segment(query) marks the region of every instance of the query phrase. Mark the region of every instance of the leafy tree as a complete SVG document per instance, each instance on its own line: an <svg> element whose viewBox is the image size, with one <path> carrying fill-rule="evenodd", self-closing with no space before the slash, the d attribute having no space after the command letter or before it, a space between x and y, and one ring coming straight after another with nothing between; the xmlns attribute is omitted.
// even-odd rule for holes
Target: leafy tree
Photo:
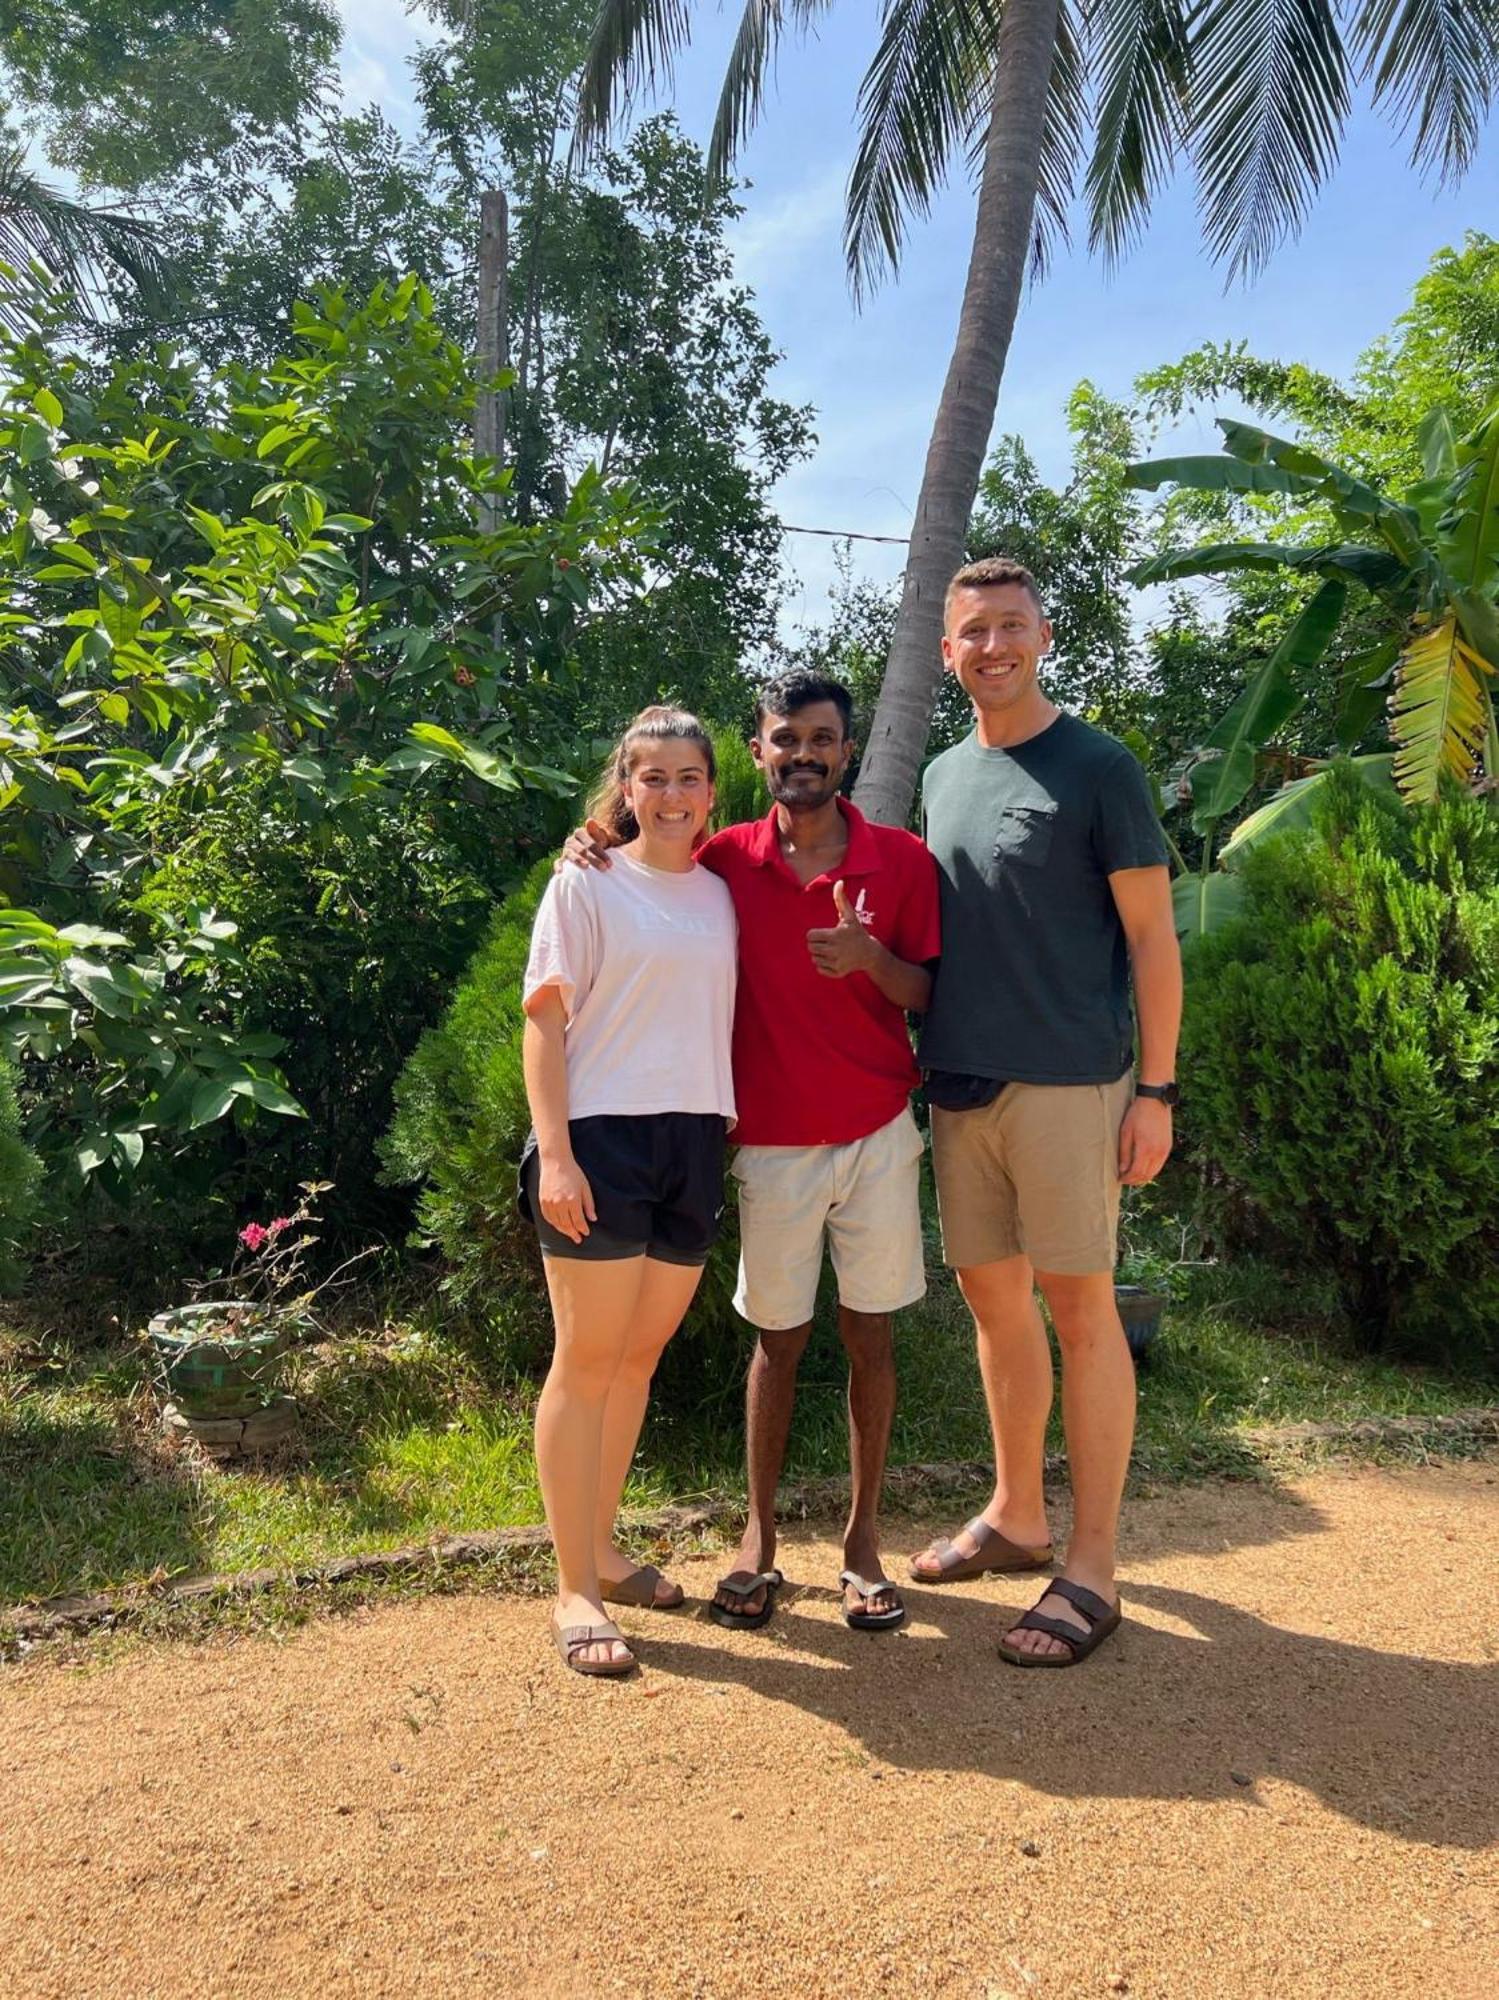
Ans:
<svg viewBox="0 0 1499 2000"><path fill-rule="evenodd" d="M227 833L236 804L257 797L270 839L291 824L357 845L408 787L440 803L457 786L472 814L481 800L572 788L537 752L568 756L578 629L637 586L653 520L628 486L585 471L555 518L474 528L476 497L505 478L467 453L472 371L414 279L357 306L336 293L298 311L295 349L267 370L232 367L217 376L167 355L105 369L35 338L9 344L0 399L0 565L7 609L0 615L0 862L12 908L0 916L0 995L10 1047L50 1066L41 1135L82 1173L128 1174L154 1139L177 1151L227 1112L298 1110L272 1060L281 1041L237 1016L232 997L247 968L230 922L200 904L149 893L190 827Z"/></svg>
<svg viewBox="0 0 1499 2000"><path fill-rule="evenodd" d="M138 191L191 161L224 156L238 142L295 122L329 80L339 37L339 13L329 0L88 0L7 0L0 7L0 53L11 102L39 127L49 158L76 174L85 186Z"/></svg>
<svg viewBox="0 0 1499 2000"><path fill-rule="evenodd" d="M1058 0L882 0L880 38L860 90L861 133L850 181L845 242L856 291L897 265L911 216L925 213L959 152L978 168L978 214L956 345L932 433L887 672L858 796L877 818L904 819L925 743L938 679L940 608L945 582L961 558L1026 270L1064 219L1081 170L1092 246L1113 257L1128 247L1181 156L1196 166L1207 243L1234 276L1255 271L1300 220L1335 165L1355 71L1412 140L1413 161L1455 177L1470 164L1499 72L1493 11L1464 0L1209 0L1105 0L1085 11ZM678 0L602 0L585 73L580 118L585 141L607 130L622 95L666 72L690 33L694 11ZM710 174L724 173L761 108L765 78L786 25L808 26L832 0L748 1L724 82L709 158Z"/></svg>
<svg viewBox="0 0 1499 2000"><path fill-rule="evenodd" d="M1241 569L1282 567L1325 580L1289 633L1209 740L1225 754L1204 769L1194 790L1200 818L1217 818L1240 802L1252 781L1254 757L1301 702L1288 666L1312 667L1324 654L1341 617L1351 583L1366 589L1388 609L1391 635L1343 676L1345 731L1355 739L1382 701L1383 682L1389 678L1396 777L1409 798L1431 801L1443 773L1469 779L1481 758L1491 775L1499 771L1499 731L1489 684L1499 661L1499 415L1497 402L1468 439L1456 438L1445 409L1429 413L1420 430L1427 475L1397 503L1307 448L1235 422L1223 423L1226 456L1162 460L1132 468L1134 482L1151 487L1170 481L1207 489L1316 495L1346 540L1305 544L1235 542L1164 553L1138 570L1141 583Z"/></svg>
<svg viewBox="0 0 1499 2000"><path fill-rule="evenodd" d="M579 688L600 696L576 721L580 733L608 734L625 714L666 690L713 715L737 711L744 693L743 662L770 642L784 585L781 535L769 502L772 483L811 447L811 414L773 395L776 356L745 289L735 286L724 231L737 209L725 193L706 200L701 158L667 119L650 120L586 182L555 166L522 180L513 214L510 274L515 381L509 391L510 505L522 520L555 512L580 465L628 476L663 509L649 610L589 631ZM474 321L473 199L434 137L410 144L375 116L324 119L259 148L260 167L249 183L196 174L177 184L173 246L184 280L166 323L141 310L122 321L110 345L119 353L139 352L167 329L212 360L271 359L284 343L291 312L304 284L337 284L353 295L407 267L430 278L436 316L453 337L468 344Z"/></svg>

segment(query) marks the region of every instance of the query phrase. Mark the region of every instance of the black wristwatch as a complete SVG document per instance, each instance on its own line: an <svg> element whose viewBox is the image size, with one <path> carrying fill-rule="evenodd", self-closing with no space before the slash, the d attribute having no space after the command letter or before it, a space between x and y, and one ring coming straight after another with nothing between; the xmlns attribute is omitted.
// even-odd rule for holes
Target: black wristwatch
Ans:
<svg viewBox="0 0 1499 2000"><path fill-rule="evenodd" d="M1159 1100L1169 1107L1174 1107L1179 1103L1180 1095L1178 1084L1173 1080L1160 1084L1136 1083L1135 1096Z"/></svg>

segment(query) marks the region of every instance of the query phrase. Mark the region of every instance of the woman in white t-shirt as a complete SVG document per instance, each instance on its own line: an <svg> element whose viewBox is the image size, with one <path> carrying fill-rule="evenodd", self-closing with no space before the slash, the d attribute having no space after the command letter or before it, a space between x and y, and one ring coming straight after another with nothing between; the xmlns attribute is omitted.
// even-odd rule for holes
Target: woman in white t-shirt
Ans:
<svg viewBox="0 0 1499 2000"><path fill-rule="evenodd" d="M694 716L657 706L644 711L626 730L592 810L620 840L608 872L569 868L552 878L538 912L525 979L524 1067L534 1129L520 1173L522 1205L539 1230L556 1333L555 1355L537 1409L538 1472L560 1575L552 1631L563 1660L581 1674L615 1676L630 1672L636 1661L602 1607L606 1601L666 1609L682 1603L682 1592L652 1568L635 1569L613 1543L614 1522L658 1358L687 1311L717 1231L721 1209L725 1134L735 1115L730 1056L737 950L736 922L728 888L693 859L715 798L712 741Z"/></svg>

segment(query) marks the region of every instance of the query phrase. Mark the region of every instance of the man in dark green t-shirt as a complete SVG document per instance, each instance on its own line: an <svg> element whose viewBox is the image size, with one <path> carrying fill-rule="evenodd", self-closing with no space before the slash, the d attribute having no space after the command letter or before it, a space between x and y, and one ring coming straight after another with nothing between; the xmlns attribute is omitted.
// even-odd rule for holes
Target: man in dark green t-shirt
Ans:
<svg viewBox="0 0 1499 2000"><path fill-rule="evenodd" d="M922 813L941 888L942 955L918 1053L927 1075L944 1252L973 1315L994 1441L997 1484L989 1506L951 1539L937 1542L913 1561L913 1574L927 1582L1051 1566L1042 1487L1043 1442L1053 1391L1050 1352L1034 1294L1039 1285L1058 1337L1075 1519L1061 1575L1001 1641L1001 1656L1020 1666L1065 1667L1084 1657L1120 1622L1114 1572L1117 1521L1134 1426L1135 1379L1113 1295L1119 1186L1152 1180L1169 1155L1181 981L1165 843L1142 770L1122 744L1055 707L1036 677L1052 633L1029 571L1002 557L960 569L948 590L942 654L974 705L975 731L927 769ZM1131 982L1139 1021L1139 1081L1135 1081Z"/></svg>

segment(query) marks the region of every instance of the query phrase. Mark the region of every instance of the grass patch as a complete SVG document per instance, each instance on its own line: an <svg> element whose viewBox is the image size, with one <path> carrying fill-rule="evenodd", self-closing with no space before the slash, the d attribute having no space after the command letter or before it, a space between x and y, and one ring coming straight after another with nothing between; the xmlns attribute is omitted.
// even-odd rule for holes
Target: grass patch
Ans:
<svg viewBox="0 0 1499 2000"><path fill-rule="evenodd" d="M398 1544L538 1521L541 1513L529 1438L535 1383L508 1372L492 1332L454 1319L436 1293L396 1302L367 1301L336 1339L296 1358L293 1386L304 1411L298 1448L249 1469L220 1469L161 1441L142 1349L117 1334L95 1346L42 1307L0 1330L0 1605L194 1572L303 1565ZM1355 1354L1317 1296L1257 1267L1192 1272L1141 1382L1136 1481L1260 1473L1264 1461L1244 1433L1276 1424L1438 1414L1496 1400L1495 1382L1458 1367L1416 1369ZM898 1334L901 1393L891 1463L986 1458L989 1442L967 1314L948 1275L936 1269L927 1301L904 1316ZM692 1399L693 1355L673 1355L674 1398L653 1408L627 1505L639 1509L741 1489L739 1381L717 1361L705 1392ZM845 1369L827 1301L805 1360L787 1476L838 1476L846 1471Z"/></svg>

